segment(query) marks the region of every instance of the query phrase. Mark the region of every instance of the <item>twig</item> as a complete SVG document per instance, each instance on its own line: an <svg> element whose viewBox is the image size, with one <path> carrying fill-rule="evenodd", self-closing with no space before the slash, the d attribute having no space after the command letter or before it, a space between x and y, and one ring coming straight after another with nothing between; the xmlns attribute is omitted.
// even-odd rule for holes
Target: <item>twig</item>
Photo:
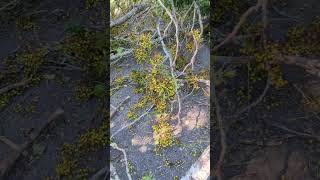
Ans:
<svg viewBox="0 0 320 180"><path fill-rule="evenodd" d="M9 3L8 3L4 6L0 8L0 12L8 8L12 5L14 5L12 8L16 6L18 4L18 0L13 0Z"/></svg>
<svg viewBox="0 0 320 180"><path fill-rule="evenodd" d="M311 101L310 98L311 97L309 97L295 84L293 84L293 85L298 92L302 94L301 95L303 96L303 98L310 102ZM319 121L320 119L320 118L316 112L312 111L312 113Z"/></svg>
<svg viewBox="0 0 320 180"><path fill-rule="evenodd" d="M111 139L119 133L128 127L134 124L144 117L145 116L153 109L154 105L150 107L146 112L141 115L136 119L132 122L124 126L111 135Z"/></svg>
<svg viewBox="0 0 320 180"><path fill-rule="evenodd" d="M262 0L262 5L261 3L262 10L262 14L263 30L263 45L265 50L267 45L266 30L268 23L267 14L268 16L267 12L268 14L267 8L268 4L268 0Z"/></svg>
<svg viewBox="0 0 320 180"><path fill-rule="evenodd" d="M113 117L118 110L122 105L123 103L124 105L124 102L128 100L130 97L131 96L127 96L124 100L119 103L118 106L117 105L114 109L114 111L112 111L110 115L110 119L113 118Z"/></svg>
<svg viewBox="0 0 320 180"><path fill-rule="evenodd" d="M6 159L0 161L0 179L2 179L4 175L8 172L15 163L17 160L26 149L29 148L40 135L57 117L61 116L64 112L62 109L57 109L55 112L50 115L48 119L44 124L40 126L39 130L31 134L30 139L30 140L23 144L21 147L19 152L17 151L11 152Z"/></svg>
<svg viewBox="0 0 320 180"><path fill-rule="evenodd" d="M199 25L200 25L200 36L204 35L203 34L203 28L204 30L203 25L201 11L197 3L195 2L197 1L194 1L195 5L195 9L197 10Z"/></svg>
<svg viewBox="0 0 320 180"><path fill-rule="evenodd" d="M320 136L308 134L306 133L296 131L288 128L284 126L279 124L273 123L274 124L270 124L273 126L281 129L288 132L301 136L305 137L309 137L318 140L316 141L320 141Z"/></svg>
<svg viewBox="0 0 320 180"><path fill-rule="evenodd" d="M300 18L291 16L281 11L277 8L274 6L272 6L273 10L280 15L285 17L290 18L295 21L298 22L302 20Z"/></svg>
<svg viewBox="0 0 320 180"><path fill-rule="evenodd" d="M237 113L233 116L231 117L236 118L243 113L249 110L261 102L265 96L269 88L271 83L270 82L269 75L266 83L266 85L263 91L260 95L257 100L253 102L249 105L247 106L243 109Z"/></svg>
<svg viewBox="0 0 320 180"><path fill-rule="evenodd" d="M217 51L219 48L228 43L236 36L241 27L245 22L250 14L254 12L259 10L259 9L262 5L263 0L257 0L259 1L255 5L251 7L242 15L241 16L239 21L235 27L234 28L232 32L221 42L217 45L213 47L213 51Z"/></svg>
<svg viewBox="0 0 320 180"><path fill-rule="evenodd" d="M64 69L63 68L67 70L74 70L83 71L85 70L81 68L64 62L57 62L52 60L48 60L48 62L64 66L66 67L53 67L56 68L60 68Z"/></svg>
<svg viewBox="0 0 320 180"><path fill-rule="evenodd" d="M128 49L123 52L118 54L112 55L110 57L110 61L111 61L110 65L114 65L115 64L121 59L125 57L129 56L133 53L133 49Z"/></svg>
<svg viewBox="0 0 320 180"><path fill-rule="evenodd" d="M120 180L120 179L117 173L115 168L111 162L110 165L110 174L111 172L110 177L115 178L112 180ZM107 180L107 178L104 179Z"/></svg>
<svg viewBox="0 0 320 180"><path fill-rule="evenodd" d="M181 123L180 115L181 113L181 105L180 96L179 94L177 80L175 76L174 69L174 63L171 55L167 49L167 48L162 38L161 32L160 31L159 22L158 20L157 27L157 31L160 39L162 39L161 42L162 48L166 55L169 59L170 65L171 75L175 84L175 91L178 103L178 114L177 112L178 119L178 123L177 127L179 127Z"/></svg>
<svg viewBox="0 0 320 180"><path fill-rule="evenodd" d="M188 180L192 179L199 180L207 180L210 174L210 146L208 146L201 155L198 159L191 167L187 172L180 180Z"/></svg>
<svg viewBox="0 0 320 180"><path fill-rule="evenodd" d="M12 84L7 86L0 89L0 94L6 93L6 92L11 90L14 89L19 88L19 87L27 85L32 79L33 78L28 78L30 79L25 79L17 83Z"/></svg>
<svg viewBox="0 0 320 180"><path fill-rule="evenodd" d="M88 180L98 180L98 179L106 174L110 173L109 168L110 167L106 166L101 169Z"/></svg>
<svg viewBox="0 0 320 180"><path fill-rule="evenodd" d="M300 67L304 69L310 74L320 77L320 60L318 59L312 59L303 57L295 56L281 55L278 57L279 63L293 65L295 65ZM224 63L241 64L245 64L250 62L254 60L255 58L252 56L242 56L238 57L224 56L215 56L212 58L215 62L220 63Z"/></svg>
<svg viewBox="0 0 320 180"><path fill-rule="evenodd" d="M123 24L125 22L133 16L135 15L146 8L148 6L145 4L139 4L136 6L126 14L123 16L110 23L110 28Z"/></svg>
<svg viewBox="0 0 320 180"><path fill-rule="evenodd" d="M122 152L123 153L126 167L126 171L128 179L131 180L132 180L129 169L128 165L128 161L126 151L123 149L118 147L116 143L111 143L110 146L113 147L113 148L118 150Z"/></svg>
<svg viewBox="0 0 320 180"><path fill-rule="evenodd" d="M56 66L45 66L41 68L46 69L60 70L75 71L80 71L80 72L84 70L73 68L64 67Z"/></svg>
<svg viewBox="0 0 320 180"><path fill-rule="evenodd" d="M216 165L216 175L218 179L219 180L223 180L221 167L226 153L227 146L226 139L226 135L224 127L222 118L220 112L220 107L219 102L217 96L215 84L213 82L212 91L213 100L215 107L215 111L218 124L220 132L221 149L218 161Z"/></svg>
<svg viewBox="0 0 320 180"><path fill-rule="evenodd" d="M173 59L173 63L172 64L175 69L175 63L178 56L179 48L179 27L175 14L175 9L174 4L172 0L170 0L172 7L173 11L172 14L166 6L165 6L161 0L158 0L159 3L166 12L170 18L173 22L175 26L175 30L176 44L176 50L175 55ZM161 36L160 39L162 39ZM159 35L160 37L160 34Z"/></svg>
<svg viewBox="0 0 320 180"><path fill-rule="evenodd" d="M21 151L21 147L13 142L7 138L3 136L0 136L0 141L1 141L7 145L14 150L18 152L22 152L22 153L24 156L28 154L24 151L24 152Z"/></svg>
<svg viewBox="0 0 320 180"><path fill-rule="evenodd" d="M191 10L193 6L194 8L194 4L195 2L194 0L184 15L181 21L182 27L184 22L186 18L186 17Z"/></svg>

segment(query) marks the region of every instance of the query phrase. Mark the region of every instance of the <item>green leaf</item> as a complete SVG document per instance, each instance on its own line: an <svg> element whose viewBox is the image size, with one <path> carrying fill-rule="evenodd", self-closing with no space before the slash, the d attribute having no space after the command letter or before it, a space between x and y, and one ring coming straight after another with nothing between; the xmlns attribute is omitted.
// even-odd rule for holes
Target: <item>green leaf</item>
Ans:
<svg viewBox="0 0 320 180"><path fill-rule="evenodd" d="M142 180L155 180L155 179L151 173L149 173L145 175L142 177Z"/></svg>
<svg viewBox="0 0 320 180"><path fill-rule="evenodd" d="M120 47L116 49L117 53L117 54L121 54L124 50L124 48Z"/></svg>
<svg viewBox="0 0 320 180"><path fill-rule="evenodd" d="M37 158L43 154L46 148L46 146L41 144L35 144L32 146L33 150L33 155Z"/></svg>
<svg viewBox="0 0 320 180"><path fill-rule="evenodd" d="M105 86L102 84L97 84L96 86L95 84L94 91L94 95L97 97L102 98L104 96L105 92Z"/></svg>

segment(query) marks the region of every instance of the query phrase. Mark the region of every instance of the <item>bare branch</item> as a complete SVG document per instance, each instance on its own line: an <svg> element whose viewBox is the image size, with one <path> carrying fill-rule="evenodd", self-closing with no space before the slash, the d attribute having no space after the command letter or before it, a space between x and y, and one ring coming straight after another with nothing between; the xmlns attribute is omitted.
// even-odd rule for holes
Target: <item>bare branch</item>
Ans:
<svg viewBox="0 0 320 180"><path fill-rule="evenodd" d="M225 128L223 124L223 120L221 115L220 112L220 107L216 90L215 84L214 83L212 87L213 93L212 91L213 100L215 108L216 117L220 132L220 139L221 149L218 161L216 165L216 175L218 180L223 180L222 175L221 168L226 152L227 146L226 139L226 135Z"/></svg>
<svg viewBox="0 0 320 180"><path fill-rule="evenodd" d="M126 171L128 179L131 180L132 180L132 178L130 174L128 162L126 151L124 149L117 147L119 146L115 143L111 143L110 146L113 147L113 148L118 150L122 152L123 153L126 167Z"/></svg>
<svg viewBox="0 0 320 180"><path fill-rule="evenodd" d="M144 113L136 119L130 123L124 126L111 135L111 139L119 133L128 127L134 124L145 116L153 109L154 105L151 107Z"/></svg>
<svg viewBox="0 0 320 180"><path fill-rule="evenodd" d="M259 1L255 5L251 7L242 15L241 16L239 21L235 27L234 28L232 32L221 42L217 45L213 47L213 51L217 51L219 48L228 43L234 38L240 29L241 27L245 22L250 14L254 12L259 10L259 9L262 5L262 1L264 0L257 0Z"/></svg>
<svg viewBox="0 0 320 180"><path fill-rule="evenodd" d="M178 103L178 114L177 112L178 120L178 128L181 123L180 115L181 113L181 105L180 96L179 94L177 80L175 76L174 69L174 63L171 55L167 49L167 48L162 38L161 31L160 33L159 21L157 24L157 28L159 37L161 40L162 48L166 55L169 59L170 63L171 75L175 84L175 91Z"/></svg>
<svg viewBox="0 0 320 180"><path fill-rule="evenodd" d="M56 119L64 113L65 112L61 109L57 109L56 111L51 114L46 122L44 122L44 124L40 126L39 130L31 134L30 139L30 140L25 143L21 146L20 147L20 151L14 151L8 155L6 159L0 161L0 179L4 178L3 177L10 169L15 163L21 155L22 154L24 153L26 149L30 147L34 142L46 128L48 126Z"/></svg>
<svg viewBox="0 0 320 180"><path fill-rule="evenodd" d="M110 23L110 28L120 25L124 23L129 19L138 13L144 10L147 6L146 4L139 4L136 6L126 14L123 16L115 20Z"/></svg>
<svg viewBox="0 0 320 180"><path fill-rule="evenodd" d="M208 146L204 151L199 158L191 167L187 172L185 176L184 176L179 180L188 180L192 179L201 180L207 180L210 175L210 146Z"/></svg>
<svg viewBox="0 0 320 180"><path fill-rule="evenodd" d="M0 94L6 93L7 92L13 89L15 89L26 85L32 80L30 77L29 79L25 79L17 83L12 84L7 86L0 89Z"/></svg>
<svg viewBox="0 0 320 180"><path fill-rule="evenodd" d="M253 102L249 105L234 115L233 118L236 118L241 114L249 110L261 102L265 96L270 86L270 80L268 77L266 84L266 85L263 91L256 101Z"/></svg>
<svg viewBox="0 0 320 180"><path fill-rule="evenodd" d="M178 57L179 47L180 42L179 41L179 27L175 14L175 8L172 0L170 1L172 5L173 11L173 12L172 14L166 6L165 7L162 1L160 0L158 0L159 3L166 12L170 18L173 22L175 26L175 31L176 29L175 33L176 41L176 49L175 56L173 60L173 64L172 64L174 69L175 69L175 65L177 57Z"/></svg>

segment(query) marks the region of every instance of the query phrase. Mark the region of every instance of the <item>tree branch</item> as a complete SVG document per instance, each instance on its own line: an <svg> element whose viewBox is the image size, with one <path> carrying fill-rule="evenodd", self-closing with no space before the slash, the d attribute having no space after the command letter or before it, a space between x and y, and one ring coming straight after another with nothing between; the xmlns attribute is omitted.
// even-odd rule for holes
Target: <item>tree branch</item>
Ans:
<svg viewBox="0 0 320 180"><path fill-rule="evenodd" d="M131 10L129 12L123 16L115 20L110 23L110 28L117 26L118 26L124 23L129 19L138 13L144 10L147 6L146 4L139 4L137 5Z"/></svg>

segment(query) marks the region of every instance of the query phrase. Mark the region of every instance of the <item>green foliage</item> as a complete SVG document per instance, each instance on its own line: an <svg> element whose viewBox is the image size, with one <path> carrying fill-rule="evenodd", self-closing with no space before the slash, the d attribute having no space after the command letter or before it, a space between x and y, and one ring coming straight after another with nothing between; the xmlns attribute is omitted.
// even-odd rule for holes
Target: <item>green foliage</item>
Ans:
<svg viewBox="0 0 320 180"><path fill-rule="evenodd" d="M144 175L141 180L155 180L155 179L150 171L149 173Z"/></svg>
<svg viewBox="0 0 320 180"><path fill-rule="evenodd" d="M88 130L84 133L79 136L78 144L78 148L82 150L80 151L87 152L91 152L101 148L106 147L107 143L106 133L103 128L100 128L96 129L92 129Z"/></svg>
<svg viewBox="0 0 320 180"><path fill-rule="evenodd" d="M97 97L101 98L105 96L106 90L105 85L103 84L98 84L96 85L95 85L93 94Z"/></svg>

